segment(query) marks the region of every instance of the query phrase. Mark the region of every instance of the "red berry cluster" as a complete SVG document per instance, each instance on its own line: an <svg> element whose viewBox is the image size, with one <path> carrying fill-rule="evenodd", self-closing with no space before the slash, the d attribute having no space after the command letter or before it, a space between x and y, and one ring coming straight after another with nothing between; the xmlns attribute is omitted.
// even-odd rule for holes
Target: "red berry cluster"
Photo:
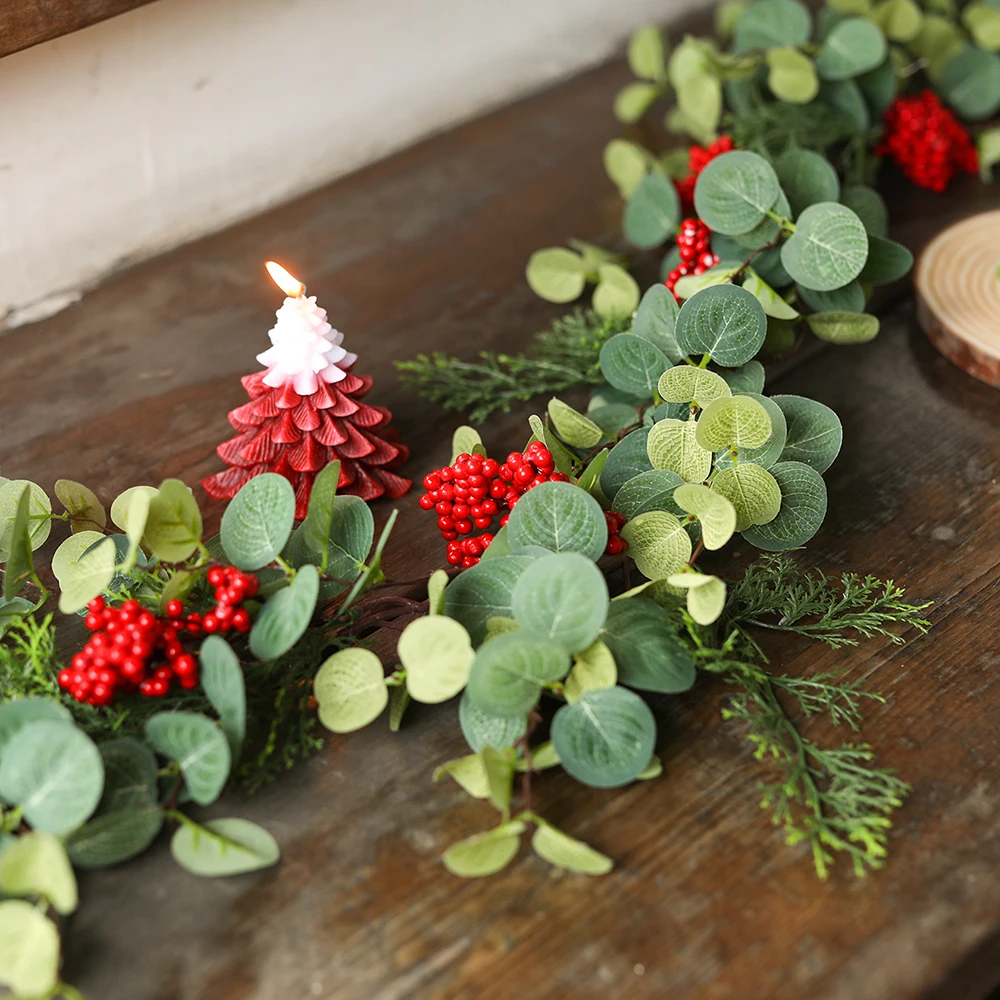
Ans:
<svg viewBox="0 0 1000 1000"><path fill-rule="evenodd" d="M517 500L528 490L546 481L568 481L568 477L555 471L554 462L550 451L538 442L533 442L524 453L512 452L504 463L479 455L460 454L452 465L436 470L423 478L423 486L428 491L418 499L423 510L435 510L438 515L438 527L447 543L447 562L465 569L475 565L495 536L489 532L470 538L473 528L489 529L497 515L501 516L500 525L504 525Z"/></svg>
<svg viewBox="0 0 1000 1000"><path fill-rule="evenodd" d="M731 138L724 135L705 147L694 143L689 149L688 166L690 171L689 176L674 182L679 194L685 211L691 210L693 206L694 189L699 175L706 165L714 158L735 148Z"/></svg>
<svg viewBox="0 0 1000 1000"><path fill-rule="evenodd" d="M670 272L665 282L666 286L672 293L678 280L685 275L700 275L719 263L719 257L712 252L710 243L712 232L705 223L694 217L683 219L676 239L676 243L680 256L680 264ZM680 297L675 294L676 301L681 302Z"/></svg>
<svg viewBox="0 0 1000 1000"><path fill-rule="evenodd" d="M174 599L167 603L165 617L156 616L131 598L117 607L109 607L102 596L89 601L85 625L93 634L85 646L58 675L58 684L79 701L95 705L110 705L118 692L137 692L146 697L164 697L175 679L185 691L196 687L199 679L197 658L182 646L181 638L228 631L247 632L252 624L249 612L240 605L258 591L258 578L229 567L213 567L207 574L208 583L215 587L216 606L203 616L195 611L185 615L182 601ZM153 668L152 662L162 658L163 662Z"/></svg>
<svg viewBox="0 0 1000 1000"><path fill-rule="evenodd" d="M875 153L890 156L914 184L938 192L944 191L956 173L962 172L976 173L978 169L977 151L969 135L949 109L945 108L933 90L926 89L918 96L897 98L884 115L885 131Z"/></svg>
<svg viewBox="0 0 1000 1000"><path fill-rule="evenodd" d="M629 545L620 535L620 531L626 523L626 518L621 514L615 511L606 511L604 515L606 520L608 532L608 539L605 551L605 555L615 555L625 552Z"/></svg>

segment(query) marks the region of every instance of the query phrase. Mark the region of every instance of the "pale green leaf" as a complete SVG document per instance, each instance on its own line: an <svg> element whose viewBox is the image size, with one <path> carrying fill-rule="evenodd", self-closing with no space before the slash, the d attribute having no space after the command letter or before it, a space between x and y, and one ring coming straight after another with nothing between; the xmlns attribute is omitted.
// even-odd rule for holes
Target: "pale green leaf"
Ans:
<svg viewBox="0 0 1000 1000"><path fill-rule="evenodd" d="M814 469L801 462L780 462L771 469L781 493L781 504L777 516L767 524L751 527L743 532L743 537L752 544L767 551L783 551L799 547L811 539L819 529L825 517L827 508L827 491L822 476Z"/></svg>
<svg viewBox="0 0 1000 1000"><path fill-rule="evenodd" d="M661 398L669 402L679 403L694 402L700 407L704 408L717 399L731 395L730 387L722 377L714 372L682 363L664 372L658 381L657 390Z"/></svg>
<svg viewBox="0 0 1000 1000"><path fill-rule="evenodd" d="M580 841L573 838L552 826L542 821L538 825L532 839L532 849L550 864L578 873L588 875L604 875L613 869L613 860Z"/></svg>
<svg viewBox="0 0 1000 1000"><path fill-rule="evenodd" d="M656 81L662 79L666 71L666 56L663 36L660 29L654 25L647 25L634 32L630 38L627 51L628 62L633 73L640 78Z"/></svg>
<svg viewBox="0 0 1000 1000"><path fill-rule="evenodd" d="M708 478L712 463L712 452L697 442L698 423L693 420L682 421L677 419L668 418L658 422L650 429L647 441L647 451L650 462L655 469L666 469L675 472L688 482L701 482Z"/></svg>
<svg viewBox="0 0 1000 1000"><path fill-rule="evenodd" d="M200 509L190 490L181 480L167 478L149 501L148 515L143 534L149 550L163 562L174 563L183 562L195 551L201 541L203 527Z"/></svg>
<svg viewBox="0 0 1000 1000"><path fill-rule="evenodd" d="M283 655L295 645L306 631L314 613L319 592L319 575L316 567L308 564L300 567L291 583L271 596L258 613L249 636L250 649L257 658L263 660L275 659Z"/></svg>
<svg viewBox="0 0 1000 1000"><path fill-rule="evenodd" d="M255 570L267 565L283 550L291 532L294 521L295 501L294 489L286 478L274 473L264 473L250 479L239 491L227 507L222 517L220 535L225 554L241 570Z"/></svg>
<svg viewBox="0 0 1000 1000"><path fill-rule="evenodd" d="M17 997L26 999L48 997L58 981L60 946L59 933L54 923L32 904L21 900L7 900L0 903L0 984L9 987Z"/></svg>
<svg viewBox="0 0 1000 1000"><path fill-rule="evenodd" d="M807 104L815 98L819 89L819 82L814 64L809 57L795 48L787 47L771 48L767 53L766 59L769 70L767 80L769 89L780 100L795 104Z"/></svg>
<svg viewBox="0 0 1000 1000"><path fill-rule="evenodd" d="M639 287L634 278L617 263L604 263L598 267L598 282L593 294L592 307L598 315L608 318L627 318L636 310L640 297Z"/></svg>
<svg viewBox="0 0 1000 1000"><path fill-rule="evenodd" d="M621 531L621 536L629 546L628 553L635 562L639 572L648 579L654 580L665 578L686 564L692 550L691 540L678 518L666 511L648 511L629 521Z"/></svg>
<svg viewBox="0 0 1000 1000"><path fill-rule="evenodd" d="M604 436L601 428L558 398L554 397L548 403L547 412L552 425L559 436L565 443L575 448L590 449L600 442Z"/></svg>
<svg viewBox="0 0 1000 1000"><path fill-rule="evenodd" d="M474 798L481 799L490 798L490 783L482 756L478 752L473 754L447 762L436 769L433 774L433 779L436 783L446 777L451 777L465 791Z"/></svg>
<svg viewBox="0 0 1000 1000"><path fill-rule="evenodd" d="M203 826L187 821L178 828L171 841L171 854L177 863L194 874L204 877L219 877L255 871L275 865L280 860L280 850L276 841L270 833L258 825L242 818L226 818L207 821Z"/></svg>
<svg viewBox="0 0 1000 1000"><path fill-rule="evenodd" d="M519 849L520 837L526 827L521 820L514 820L485 833L475 835L453 845L443 854L444 865L451 873L461 877L480 877L496 873L506 867L515 857Z"/></svg>
<svg viewBox="0 0 1000 1000"><path fill-rule="evenodd" d="M220 727L216 723L199 713L184 711L167 711L154 714L145 724L146 739L160 754L178 763L184 777L185 785L193 800L200 805L208 805L219 797L229 775L232 759L229 743Z"/></svg>
<svg viewBox="0 0 1000 1000"><path fill-rule="evenodd" d="M319 704L318 716L321 723L329 730L339 733L351 732L367 725L380 715L388 703L388 695L382 664L378 657L368 649L352 648L333 653L321 666L314 680L314 694Z"/></svg>
<svg viewBox="0 0 1000 1000"><path fill-rule="evenodd" d="M569 703L577 701L581 695L587 691L613 687L617 682L617 669L614 657L607 645L602 640L595 640L589 647L574 656L573 666L564 682L564 695Z"/></svg>
<svg viewBox="0 0 1000 1000"><path fill-rule="evenodd" d="M740 448L754 449L762 447L770 439L772 431L771 420L765 407L750 395L738 395L714 400L704 411L696 425L696 442L704 448L713 452L734 445Z"/></svg>
<svg viewBox="0 0 1000 1000"><path fill-rule="evenodd" d="M879 333L879 320L871 314L845 311L826 311L812 314L806 317L807 324L812 332L821 340L841 345L866 343L874 338Z"/></svg>
<svg viewBox="0 0 1000 1000"><path fill-rule="evenodd" d="M731 502L725 497L706 486L698 484L686 484L675 488L674 499L681 508L689 513L696 515L701 525L703 542L707 550L717 550L723 547L733 535L736 527L736 512Z"/></svg>
<svg viewBox="0 0 1000 1000"><path fill-rule="evenodd" d="M652 155L641 146L627 140L617 138L612 140L604 147L603 160L606 172L618 189L620 195L624 200L628 200L651 168Z"/></svg>
<svg viewBox="0 0 1000 1000"><path fill-rule="evenodd" d="M107 523L107 513L95 493L83 484L67 479L58 479L54 486L54 493L71 517L71 530L75 532L104 528Z"/></svg>
<svg viewBox="0 0 1000 1000"><path fill-rule="evenodd" d="M475 655L467 630L458 622L441 614L417 619L406 626L399 639L397 654L405 669L407 690L414 700L429 704L436 704L450 699L465 687Z"/></svg>
<svg viewBox="0 0 1000 1000"><path fill-rule="evenodd" d="M44 898L60 914L70 914L76 909L78 901L77 883L63 844L58 837L48 833L31 832L17 837L0 850L0 894L7 896L36 896Z"/></svg>
<svg viewBox="0 0 1000 1000"><path fill-rule="evenodd" d="M720 470L713 479L712 489L728 499L736 510L737 519L736 530L742 532L752 525L765 524L776 517L781 503L781 492L774 476L767 470L755 464L742 464L738 467Z"/></svg>

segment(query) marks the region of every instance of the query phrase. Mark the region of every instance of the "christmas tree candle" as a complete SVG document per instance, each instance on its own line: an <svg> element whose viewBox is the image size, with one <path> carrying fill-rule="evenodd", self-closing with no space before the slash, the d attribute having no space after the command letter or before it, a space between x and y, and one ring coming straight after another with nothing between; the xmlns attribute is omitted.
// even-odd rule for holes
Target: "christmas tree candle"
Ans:
<svg viewBox="0 0 1000 1000"><path fill-rule="evenodd" d="M284 475L296 490L296 518L305 517L314 476L335 458L342 462L338 489L368 501L384 495L395 500L409 489L411 482L392 471L406 460L408 451L390 426L391 414L385 407L373 406L361 401L373 385L371 377L352 374L357 357L342 347L343 334L331 327L325 310L317 305L315 296L305 296L305 286L279 264L267 262L268 273L287 294L269 334L272 346L256 357L266 370L243 377L242 382L251 400L229 413L229 421L238 433L216 449L229 468L205 479L202 484L209 496L229 500L249 478L267 471Z"/></svg>

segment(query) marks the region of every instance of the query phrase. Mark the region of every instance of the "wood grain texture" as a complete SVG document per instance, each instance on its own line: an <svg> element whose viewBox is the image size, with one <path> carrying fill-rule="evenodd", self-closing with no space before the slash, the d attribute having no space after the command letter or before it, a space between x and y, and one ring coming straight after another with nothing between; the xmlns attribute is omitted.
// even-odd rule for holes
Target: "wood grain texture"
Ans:
<svg viewBox="0 0 1000 1000"><path fill-rule="evenodd" d="M1000 979L1000 685L999 394L947 364L918 332L906 298L883 315L883 332L874 343L809 356L770 387L820 398L844 417L845 451L828 475L831 516L806 557L827 570L858 569L899 579L915 598L934 598L934 632L901 648L880 640L836 653L795 640L770 645L788 671L843 670L889 696L872 712L864 735L915 787L896 824L886 870L860 882L842 865L821 885L802 851L787 848L760 810L754 781L768 772L753 762L739 728L719 720L726 689L708 678L684 696L655 698L665 777L622 790L589 790L551 771L536 783L536 806L548 819L616 858L616 871L599 881L560 874L527 853L499 878L465 883L446 874L438 858L447 845L495 822L491 808L429 778L435 764L465 752L453 705L416 708L396 736L381 722L359 734L331 738L325 751L252 799L229 795L205 814L246 816L273 831L285 856L279 869L226 880L199 880L174 866L164 843L122 868L83 876L81 909L70 925L66 977L100 1000L266 1000L296 998L489 1000L610 997L700 1000L980 1000ZM573 235L607 244L615 238L620 205L601 171L600 148L617 131L607 106L627 73L614 65L435 139L275 212L125 272L61 315L4 337L0 459L6 474L35 478L48 488L61 475L95 484L106 501L127 485L178 476L193 484L219 466L212 449L228 433L225 412L245 399L237 377L252 368L278 301L261 265L275 257L307 281L376 382L371 399L389 405L414 455L406 470L414 476L447 460L450 432L458 422L399 387L390 362L422 350L517 349L557 311L533 298L522 278L529 251ZM442 564L442 543L414 493L404 499L385 567L390 579L412 579ZM947 199L914 198L898 203L899 238L915 247L980 194L968 185ZM494 454L524 443L525 419L540 403L492 420L482 432ZM807 724L817 738L843 738L817 719ZM743 546L730 572L754 556Z"/></svg>
<svg viewBox="0 0 1000 1000"><path fill-rule="evenodd" d="M950 226L935 236L922 253L915 274L915 287L918 321L936 348L946 357L963 370L992 386L1000 387L1000 271L1000 211L978 213Z"/></svg>
<svg viewBox="0 0 1000 1000"><path fill-rule="evenodd" d="M68 34L149 3L152 0L0 0L0 57L5 56L48 40Z"/></svg>

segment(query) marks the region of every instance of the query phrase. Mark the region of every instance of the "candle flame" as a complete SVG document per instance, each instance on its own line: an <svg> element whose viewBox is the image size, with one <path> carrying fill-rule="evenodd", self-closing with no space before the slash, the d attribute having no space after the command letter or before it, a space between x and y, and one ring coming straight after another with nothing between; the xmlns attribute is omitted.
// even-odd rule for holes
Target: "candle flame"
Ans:
<svg viewBox="0 0 1000 1000"><path fill-rule="evenodd" d="M277 286L284 291L287 296L294 298L302 295L305 289L304 284L297 279L281 265L274 261L267 261L265 266L270 276Z"/></svg>

